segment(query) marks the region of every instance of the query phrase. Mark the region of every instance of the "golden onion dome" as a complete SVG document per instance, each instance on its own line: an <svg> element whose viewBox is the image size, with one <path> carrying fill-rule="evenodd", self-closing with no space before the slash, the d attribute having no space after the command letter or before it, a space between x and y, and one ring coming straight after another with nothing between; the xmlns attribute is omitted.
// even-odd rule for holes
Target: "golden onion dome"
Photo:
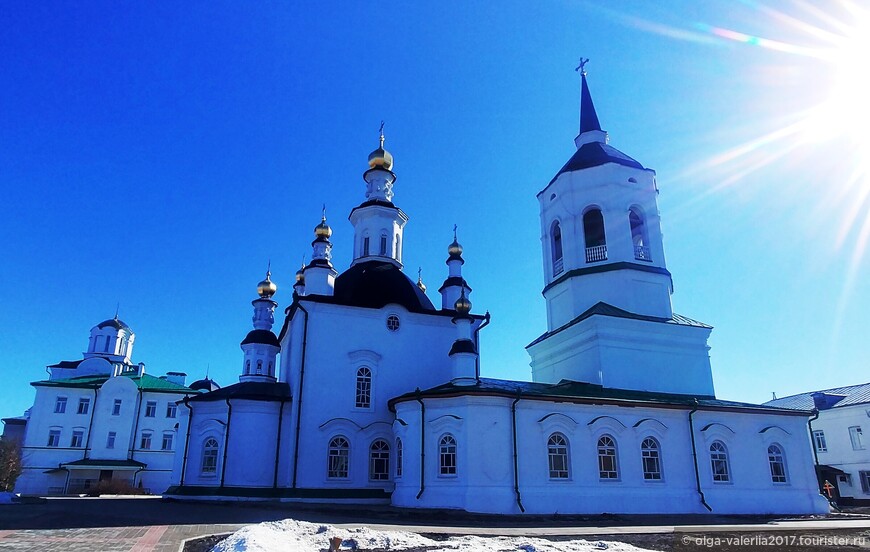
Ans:
<svg viewBox="0 0 870 552"><path fill-rule="evenodd" d="M463 293L456 301L454 305L455 310L460 314L465 315L469 313L471 309L472 305L468 298L466 297L463 288Z"/></svg>
<svg viewBox="0 0 870 552"><path fill-rule="evenodd" d="M295 280L297 284L303 284L304 286L305 278L304 273L305 265L303 264L301 268L296 272L295 276Z"/></svg>
<svg viewBox="0 0 870 552"><path fill-rule="evenodd" d="M388 170L390 170L393 165L393 156L388 151L384 149L384 137L382 133L380 136L380 144L378 148L369 154L368 159L368 163L371 169L378 168L382 168Z"/></svg>
<svg viewBox="0 0 870 552"><path fill-rule="evenodd" d="M266 278L262 281L258 283L257 290L258 295L262 298L267 299L271 298L277 291L277 287L275 283L270 280L271 272L267 270Z"/></svg>
<svg viewBox="0 0 870 552"><path fill-rule="evenodd" d="M419 289L424 293L426 292L427 288L420 277L418 277L418 280L416 284Z"/></svg>
<svg viewBox="0 0 870 552"><path fill-rule="evenodd" d="M326 222L326 218L327 217L323 216L321 223L316 226L314 230L315 236L318 238L323 238L327 239L331 237L332 233L332 229Z"/></svg>
<svg viewBox="0 0 870 552"><path fill-rule="evenodd" d="M461 256L463 252L463 248L454 237L454 241L448 246L448 254L451 256Z"/></svg>

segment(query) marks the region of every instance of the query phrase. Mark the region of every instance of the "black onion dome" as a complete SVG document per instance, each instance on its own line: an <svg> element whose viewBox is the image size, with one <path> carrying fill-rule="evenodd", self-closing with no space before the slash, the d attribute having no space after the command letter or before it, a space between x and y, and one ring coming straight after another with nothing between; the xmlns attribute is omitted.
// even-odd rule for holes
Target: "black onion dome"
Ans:
<svg viewBox="0 0 870 552"><path fill-rule="evenodd" d="M242 345L254 343L271 345L279 348L280 346L277 336L272 331L255 329L249 332L241 344Z"/></svg>
<svg viewBox="0 0 870 552"><path fill-rule="evenodd" d="M347 305L370 308L379 308L392 303L400 305L412 312L436 311L436 309L423 291L394 264L380 261L369 261L354 265L336 278L333 297L336 302Z"/></svg>
<svg viewBox="0 0 870 552"><path fill-rule="evenodd" d="M98 328L101 329L108 327L112 327L117 330L123 330L132 331L130 327L126 323L116 318L115 318L104 321L97 325Z"/></svg>
<svg viewBox="0 0 870 552"><path fill-rule="evenodd" d="M218 384L213 380L208 378L204 378L196 381L191 384L188 388L198 391L212 391L220 388L219 384Z"/></svg>

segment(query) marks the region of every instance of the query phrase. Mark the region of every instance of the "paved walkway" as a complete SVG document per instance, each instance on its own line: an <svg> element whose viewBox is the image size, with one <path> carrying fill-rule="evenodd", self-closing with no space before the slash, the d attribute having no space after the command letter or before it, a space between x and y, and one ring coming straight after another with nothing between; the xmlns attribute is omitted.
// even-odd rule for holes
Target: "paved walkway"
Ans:
<svg viewBox="0 0 870 552"><path fill-rule="evenodd" d="M349 528L363 526L375 529L432 533L519 536L600 536L620 541L620 535L639 534L706 534L731 532L772 534L781 531L870 531L870 517L839 515L824 519L759 520L712 519L708 516L677 516L637 519L611 520L600 518L565 520L559 523L529 520L525 523L497 516L479 519L453 514L445 516L436 512L416 514L409 520L406 512L394 512L390 508L366 509L325 506L316 510L254 505L164 503L158 500L100 499L57 499L42 504L5 506L0 511L0 551L78 552L105 551L130 552L178 552L185 539L232 532L246 525L262 521L292 518Z"/></svg>

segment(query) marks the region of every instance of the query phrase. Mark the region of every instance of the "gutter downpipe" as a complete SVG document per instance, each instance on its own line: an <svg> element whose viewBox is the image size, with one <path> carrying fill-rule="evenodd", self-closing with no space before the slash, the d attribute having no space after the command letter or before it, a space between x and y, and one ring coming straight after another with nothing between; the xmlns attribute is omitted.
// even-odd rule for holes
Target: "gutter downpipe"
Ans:
<svg viewBox="0 0 870 552"><path fill-rule="evenodd" d="M421 404L421 440L420 444L421 448L420 473L420 489L415 499L419 500L425 489L425 404L422 399L419 387L416 389L417 395L416 400Z"/></svg>
<svg viewBox="0 0 870 552"><path fill-rule="evenodd" d="M90 446L90 437L91 437L94 414L96 408L98 389L97 387L94 387L94 399L93 404L90 411L90 415L88 429L88 433L85 445L84 458L85 459L89 458Z"/></svg>
<svg viewBox="0 0 870 552"><path fill-rule="evenodd" d="M696 486L697 491L700 497L701 502L706 509L711 512L713 511L710 505L706 502L704 494L701 488L699 470L697 460L697 453L694 433L693 420L693 415L698 409L697 399L695 399L695 405L692 411L690 411L688 419L689 419L690 432L692 448L694 472L695 472Z"/></svg>
<svg viewBox="0 0 870 552"><path fill-rule="evenodd" d="M526 511L521 501L521 496L519 488L518 463L518 450L517 435L516 412L516 405L521 399L521 390L518 390L517 396L511 405L512 421L513 445L513 457L514 479L514 489L516 496L516 502L522 514Z"/></svg>
<svg viewBox="0 0 870 552"><path fill-rule="evenodd" d="M284 407L287 401L286 399L281 401L279 412L276 442L275 464L274 468L273 489L277 488L278 472L280 453L281 438Z"/></svg>
<svg viewBox="0 0 870 552"><path fill-rule="evenodd" d="M308 312L301 303L297 301L298 306L305 316L303 330L303 334L301 358L299 384L299 388L297 394L297 405L295 439L294 450L293 467L292 488L297 488L297 479L301 420L302 404L302 397L307 344L308 320L309 316Z"/></svg>
<svg viewBox="0 0 870 552"><path fill-rule="evenodd" d="M228 454L228 449L232 408L229 397L227 397L226 402L228 409L227 421L225 433L225 438L223 460L221 474L220 487L223 488L225 479L226 469L226 465Z"/></svg>
<svg viewBox="0 0 870 552"><path fill-rule="evenodd" d="M134 455L135 443L137 437L139 421L141 414L142 392L141 386L138 390L138 400L137 413L133 432L131 436L131 440L130 447L128 453L128 460L132 460Z"/></svg>
<svg viewBox="0 0 870 552"><path fill-rule="evenodd" d="M488 310L487 312L486 310L484 322L475 330L475 347L477 352L476 361L476 379L479 384L480 378L480 357L479 334L480 330L481 330L490 323L491 316Z"/></svg>
<svg viewBox="0 0 870 552"><path fill-rule="evenodd" d="M820 493L824 496L824 492L820 478L819 464L816 443L813 435L812 422L818 419L820 415L820 411L815 406L812 410L813 416L809 418L807 423L814 457L814 469Z"/></svg>
<svg viewBox="0 0 870 552"><path fill-rule="evenodd" d="M192 423L192 407L189 406L189 398L186 394L183 400L184 406L188 408L189 412L188 419L188 427L186 433L182 466L179 486L183 486L186 470L187 461L188 459L189 445Z"/></svg>

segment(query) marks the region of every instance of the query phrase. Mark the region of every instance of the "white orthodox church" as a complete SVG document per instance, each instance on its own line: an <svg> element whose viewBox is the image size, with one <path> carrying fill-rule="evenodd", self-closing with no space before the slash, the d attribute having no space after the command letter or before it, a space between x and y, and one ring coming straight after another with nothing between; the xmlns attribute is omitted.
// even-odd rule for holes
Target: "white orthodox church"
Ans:
<svg viewBox="0 0 870 552"><path fill-rule="evenodd" d="M478 334L490 317L472 313L471 288L462 275L463 249L456 240L448 246L447 274L434 305L419 278L416 284L403 273L403 234L410 217L394 203L393 159L382 143L368 158L363 201L349 213L354 232L352 263L340 274L332 264L331 230L324 219L315 229L312 261L297 273L292 300L277 334L273 331L276 287L267 274L254 301L253 330L243 339L240 383L184 398L179 407L179 447L167 496L184 499L375 501L410 508L451 508L494 513L821 513L829 508L818 489L807 431L808 412L715 399L707 341L712 327L671 312L672 281L664 257L654 172L609 145L595 111L584 73L582 78L581 123L575 153L539 193L548 328L526 348L531 358L532 381L511 381L481 377Z"/></svg>

